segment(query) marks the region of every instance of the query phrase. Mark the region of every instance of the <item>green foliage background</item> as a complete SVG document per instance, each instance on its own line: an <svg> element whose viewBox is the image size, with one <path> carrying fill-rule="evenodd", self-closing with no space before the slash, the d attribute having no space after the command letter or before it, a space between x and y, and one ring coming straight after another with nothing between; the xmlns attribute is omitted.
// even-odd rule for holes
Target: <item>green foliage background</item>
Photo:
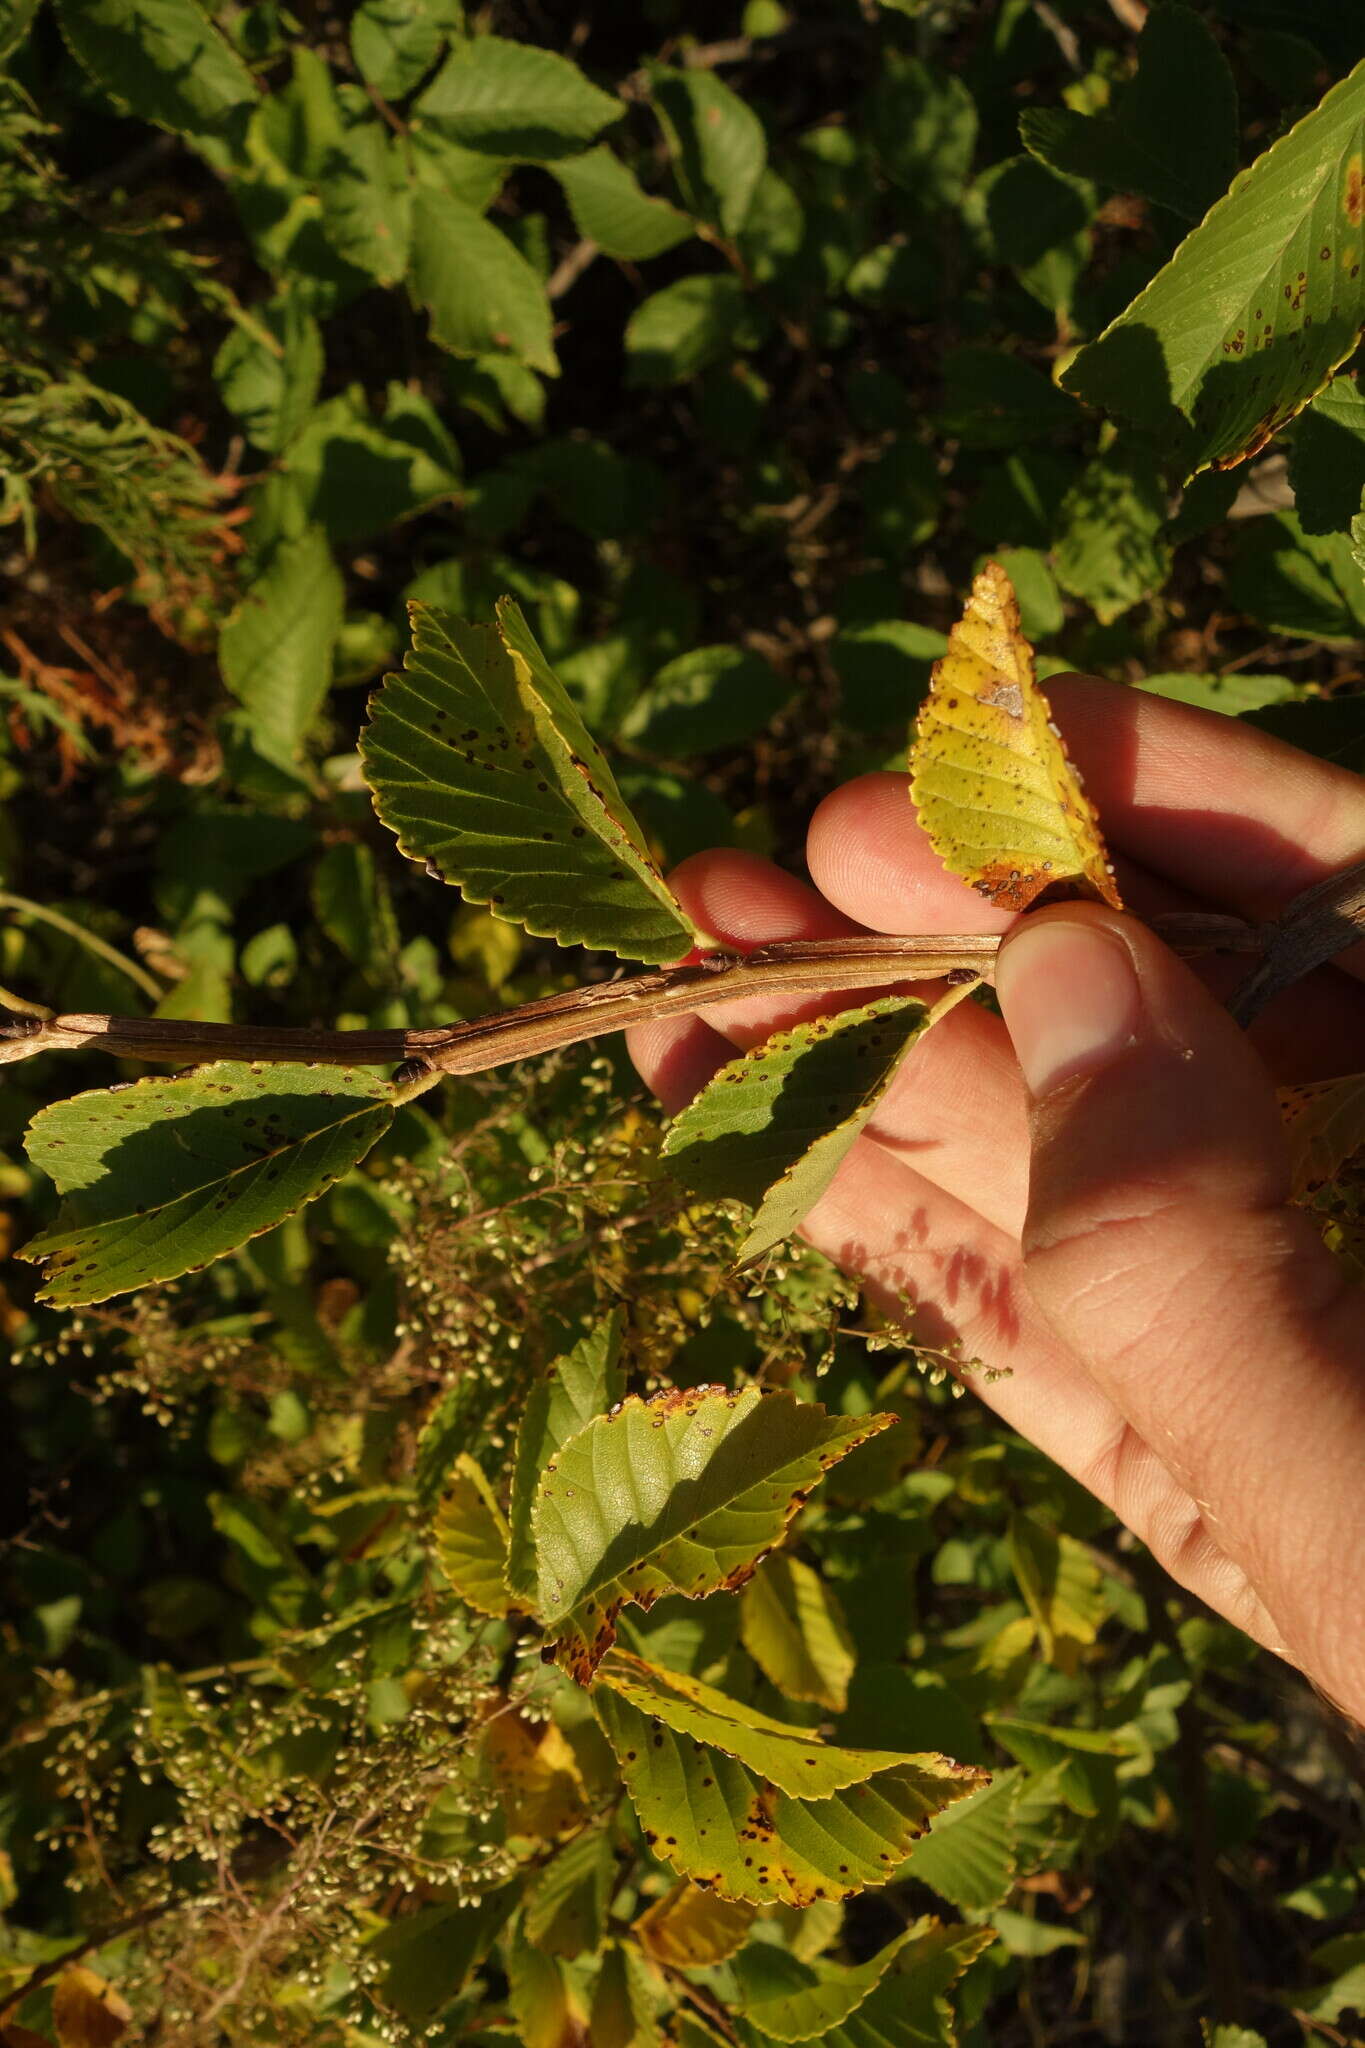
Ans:
<svg viewBox="0 0 1365 2048"><path fill-rule="evenodd" d="M849 773L892 762L974 566L989 552L1009 567L1042 658L1214 706L1361 768L1365 407L1343 374L1248 469L1205 466L1254 440L1253 363L1205 325L1207 264L1170 269L1161 318L1120 318L1232 179L1361 59L1365 35L1351 8L1245 0L1156 11L1138 47L1127 6L924 3L582 8L369 0L352 11L170 0L9 0L0 10L4 625L0 677L0 981L56 1008L288 1023L426 1025L610 971L600 956L561 957L401 863L374 817L355 752L367 688L402 652L406 598L478 619L515 593L665 862L722 843L796 860L811 804ZM313 1206L214 1267L95 1312L34 1308L32 1272L6 1268L7 1426L5 1913L0 1985L12 2030L74 2040L51 1989L79 1943L155 2040L229 2042L767 2040L772 1998L885 1957L885 1987L814 2031L834 2042L1182 2042L1238 2018L1275 2043L1350 2035L1365 1996L1359 1783L1340 1734L1289 1674L1175 1595L1097 1506L947 1384L940 1359L864 1322L854 1292L810 1252L784 1253L757 1284L726 1278L743 1226L729 1207L688 1206L657 1168L654 1116L613 1043L425 1095ZM619 1301L631 1387L790 1387L840 1414L898 1418L828 1476L782 1551L739 1597L662 1601L621 1633L635 1652L844 1744L943 1751L996 1779L874 1891L764 1912L733 1959L659 1972L631 1928L670 1885L584 1696L537 1659L534 1630L461 1602L432 1561L432 1514L462 1453L505 1499L517 1423L539 1375ZM19 1139L37 1108L109 1075L48 1061L5 1070L0 1168L15 1243L52 1222L54 1191ZM1347 246L1327 239L1316 371L1290 337L1265 335L1266 403L1331 373L1363 324ZM481 1731L496 1708L553 1781L519 1807ZM1344 178L1362 132L1360 73L1334 103Z"/></svg>

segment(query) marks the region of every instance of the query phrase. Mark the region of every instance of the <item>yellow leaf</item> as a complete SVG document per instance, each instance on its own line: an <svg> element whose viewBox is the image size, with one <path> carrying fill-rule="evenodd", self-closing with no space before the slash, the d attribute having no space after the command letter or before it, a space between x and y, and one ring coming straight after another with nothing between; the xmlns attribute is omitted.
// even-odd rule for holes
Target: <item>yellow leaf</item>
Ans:
<svg viewBox="0 0 1365 2048"><path fill-rule="evenodd" d="M844 1710L856 1654L835 1594L808 1565L782 1551L769 1557L741 1594L741 1634L746 1648L776 1689L787 1698L817 1703L836 1713Z"/></svg>
<svg viewBox="0 0 1365 2048"><path fill-rule="evenodd" d="M110 2048L124 2033L133 2017L130 2007L106 1980L93 1971L79 1965L70 1965L58 1977L53 1999L53 2022L60 2048Z"/></svg>
<svg viewBox="0 0 1365 2048"><path fill-rule="evenodd" d="M583 1783L574 1751L561 1729L553 1721L538 1726L511 1712L501 1712L487 1722L483 1736L483 1754L494 1777L511 1832L550 1840L586 1819Z"/></svg>
<svg viewBox="0 0 1365 2048"><path fill-rule="evenodd" d="M926 834L945 866L1002 909L1021 910L1053 883L1074 879L1115 908L1122 906L1094 808L1085 796L1035 676L1032 648L1023 636L1016 593L1003 569L991 561L978 574L963 617L950 633L948 651L934 666L929 695L921 709L911 759L911 796Z"/></svg>
<svg viewBox="0 0 1365 2048"><path fill-rule="evenodd" d="M1280 1090L1279 1104L1290 1147L1294 1194L1299 1199L1312 1195L1335 1180L1342 1169L1365 1145L1365 1074L1355 1074Z"/></svg>
<svg viewBox="0 0 1365 2048"><path fill-rule="evenodd" d="M633 1932L646 1954L662 1965L684 1969L697 1968L722 1962L735 1953L744 1942L757 1910L751 1903L724 1899L683 1879L650 1907L634 1922Z"/></svg>
<svg viewBox="0 0 1365 2048"><path fill-rule="evenodd" d="M440 1567L455 1592L478 1612L494 1618L506 1615L512 1603L504 1582L508 1547L508 1526L486 1477L474 1459L462 1452L455 1462L433 1524L434 1547Z"/></svg>

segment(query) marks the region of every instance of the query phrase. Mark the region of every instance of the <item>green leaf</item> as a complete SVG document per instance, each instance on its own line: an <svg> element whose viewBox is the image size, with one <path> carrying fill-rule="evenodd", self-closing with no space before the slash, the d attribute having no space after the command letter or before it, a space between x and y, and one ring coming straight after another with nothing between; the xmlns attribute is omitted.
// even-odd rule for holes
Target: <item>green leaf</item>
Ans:
<svg viewBox="0 0 1365 2048"><path fill-rule="evenodd" d="M252 74L198 0L58 0L57 12L62 35L79 62L118 105L159 126L197 138L218 138L257 101L258 91Z"/></svg>
<svg viewBox="0 0 1365 2048"><path fill-rule="evenodd" d="M4 6L0 8L0 62L6 61L25 41L42 0L5 0Z"/></svg>
<svg viewBox="0 0 1365 2048"><path fill-rule="evenodd" d="M566 2044L583 2040L587 2015L570 1972L559 1958L546 1953L526 1940L519 1923L501 1945L501 1953L508 1980L509 2002L522 2048L566 2048Z"/></svg>
<svg viewBox="0 0 1365 2048"><path fill-rule="evenodd" d="M1316 396L1297 421L1290 452L1290 480L1294 490L1296 514L1305 533L1318 535L1348 528L1365 502L1365 396L1352 376L1343 373Z"/></svg>
<svg viewBox="0 0 1365 2048"><path fill-rule="evenodd" d="M246 435L258 448L278 454L303 424L316 400L324 363L321 335L316 321L293 294L286 294L252 310L256 332L244 325L232 327L214 359L214 376L225 405L238 418Z"/></svg>
<svg viewBox="0 0 1365 2048"><path fill-rule="evenodd" d="M1117 93L1111 110L1089 116L1065 109L1026 109L1020 118L1020 134L1028 150L1054 170L1095 180L1100 186L1141 196L1189 221L1198 221L1227 188L1236 170L1239 128L1236 88L1230 68L1208 24L1184 5L1165 5L1152 9L1138 44L1135 78Z"/></svg>
<svg viewBox="0 0 1365 2048"><path fill-rule="evenodd" d="M589 1826L570 1839L529 1883L524 1896L523 1918L526 1935L534 1945L551 1954L569 1958L597 1951L602 1942L615 1856L610 1828Z"/></svg>
<svg viewBox="0 0 1365 2048"><path fill-rule="evenodd" d="M943 361L945 396L942 423L944 430L970 447L1007 448L1077 424L1078 416L1074 403L1043 372L1021 357L975 343L948 351Z"/></svg>
<svg viewBox="0 0 1365 2048"><path fill-rule="evenodd" d="M689 212L730 238L742 228L767 160L766 136L757 114L709 69L677 70L653 62L647 66L651 99L668 143L677 179Z"/></svg>
<svg viewBox="0 0 1365 2048"><path fill-rule="evenodd" d="M866 1961L857 1965L828 1962L802 1961L774 1942L752 1941L736 1959L733 1968L739 1992L734 2006L741 2043L756 2039L791 2044L825 2038L852 2016L881 1982L905 1944L913 1938L914 1928L909 1926Z"/></svg>
<svg viewBox="0 0 1365 2048"><path fill-rule="evenodd" d="M878 733L894 727L900 731L915 714L928 688L932 666L947 650L947 638L936 629L897 619L885 619L852 626L840 631L830 643L830 657L841 685L841 708L844 719L860 733Z"/></svg>
<svg viewBox="0 0 1365 2048"><path fill-rule="evenodd" d="M998 1773L989 1784L978 1788L932 1821L928 1833L913 1846L900 1875L918 1880L964 1911L992 1911L1010 1892L1018 1875L1014 1815L1023 1779L1022 1771L1011 1769Z"/></svg>
<svg viewBox="0 0 1365 2048"><path fill-rule="evenodd" d="M1160 537L1167 517L1167 496L1157 460L1144 450L1116 448L1094 459L1067 493L1060 510L1055 556L1056 578L1063 588L1088 602L1102 624L1108 624L1163 585L1170 569L1170 548Z"/></svg>
<svg viewBox="0 0 1365 2048"><path fill-rule="evenodd" d="M878 80L867 102L865 117L875 154L883 172L925 209L956 204L965 188L975 150L978 122L977 108L967 84L959 76L887 48L881 54Z"/></svg>
<svg viewBox="0 0 1365 2048"><path fill-rule="evenodd" d="M270 1228L320 1194L365 1155L393 1119L391 1089L375 1076L350 1070L215 1062L176 1078L148 1077L119 1092L96 1090L56 1103L35 1117L25 1142L31 1160L52 1178L65 1199L53 1226L28 1243L22 1256L48 1264L42 1299L61 1307L93 1302L201 1267Z"/></svg>
<svg viewBox="0 0 1365 2048"><path fill-rule="evenodd" d="M393 1920L367 1943L369 1953L388 1966L377 1987L386 2004L408 2019L428 2019L446 2008L487 1953L516 1901L516 1886L504 1886L473 1905L429 1904Z"/></svg>
<svg viewBox="0 0 1365 2048"><path fill-rule="evenodd" d="M322 528L333 543L353 540L383 529L453 495L461 480L459 451L424 398L392 383L383 421L373 421L362 393L343 393L316 409L287 452L285 471L291 493L309 521Z"/></svg>
<svg viewBox="0 0 1365 2048"><path fill-rule="evenodd" d="M667 664L646 687L620 724L620 737L647 752L684 759L750 741L765 730L792 694L792 686L783 680L761 656L743 647L724 644L697 648Z"/></svg>
<svg viewBox="0 0 1365 2048"><path fill-rule="evenodd" d="M361 0L350 22L350 48L361 77L382 96L390 100L404 97L430 69L450 32L460 27L459 0Z"/></svg>
<svg viewBox="0 0 1365 2048"><path fill-rule="evenodd" d="M342 87L337 94L339 125L335 140L326 152L317 181L324 234L339 256L385 286L401 280L408 263L411 226L411 180L401 144L391 137L362 92L353 87Z"/></svg>
<svg viewBox="0 0 1365 2048"><path fill-rule="evenodd" d="M398 934L386 883L381 880L370 848L355 841L339 841L323 850L313 876L312 903L319 926L350 961L376 979L396 972L395 963L399 948Z"/></svg>
<svg viewBox="0 0 1365 2048"><path fill-rule="evenodd" d="M611 950L641 960L674 959L687 950L696 935L651 862L607 766L510 599L502 601L496 626L469 626L418 605L412 609L414 642L402 675L388 678L361 741L362 760L379 815L411 859L431 862L471 900L489 905L535 934Z"/></svg>
<svg viewBox="0 0 1365 2048"><path fill-rule="evenodd" d="M980 1773L940 1757L835 1747L739 1703L696 1680L658 1669L617 1651L605 1661L592 1697L650 1846L662 1860L723 1898L803 1906L818 1898L839 1898L888 1881L911 1843L934 1815L979 1783Z"/></svg>
<svg viewBox="0 0 1365 2048"><path fill-rule="evenodd" d="M1301 1200L1335 1181L1342 1168L1365 1146L1365 1074L1354 1074L1290 1086L1279 1091L1279 1102L1289 1147L1294 1195Z"/></svg>
<svg viewBox="0 0 1365 2048"><path fill-rule="evenodd" d="M1091 245L1089 226L1095 209L1091 187L1054 173L1029 156L1018 156L994 165L976 183L968 199L969 218L981 214L996 260L1013 267L1026 291L1055 313L1069 315L1079 279L1089 257Z"/></svg>
<svg viewBox="0 0 1365 2048"><path fill-rule="evenodd" d="M529 1600L536 1590L535 1552L531 1526L533 1505L543 1469L571 1437L622 1399L626 1379L620 1363L624 1316L619 1308L601 1320L568 1352L558 1359L527 1393L518 1432L512 1473L507 1583L514 1595Z"/></svg>
<svg viewBox="0 0 1365 2048"><path fill-rule="evenodd" d="M224 682L243 706L255 741L265 756L284 762L297 759L331 684L332 654L344 612L344 585L323 532L312 526L295 540L286 540L276 548L265 571L251 584L219 635L219 659Z"/></svg>
<svg viewBox="0 0 1365 2048"><path fill-rule="evenodd" d="M836 1596L815 1571L800 1560L784 1553L769 1557L745 1587L741 1599L741 1632L745 1647L778 1692L787 1698L815 1702L838 1714L844 1710L857 1655Z"/></svg>
<svg viewBox="0 0 1365 2048"><path fill-rule="evenodd" d="M1316 698L1270 706L1247 714L1247 721L1317 758L1333 761L1360 774L1365 774L1365 692L1334 698Z"/></svg>
<svg viewBox="0 0 1365 2048"><path fill-rule="evenodd" d="M537 1572L537 1608L547 1627L564 1638L563 1663L583 1683L614 1636L614 1616L627 1602L648 1606L668 1591L696 1598L747 1581L765 1552L781 1541L796 1512L829 1467L888 1423L883 1416L836 1417L786 1391L765 1394L752 1385L737 1393L706 1386L663 1393L647 1400L633 1395L574 1435L543 1469L532 1516Z"/></svg>
<svg viewBox="0 0 1365 2048"><path fill-rule="evenodd" d="M1067 1534L1055 1531L1033 1517L1019 1513L1011 1517L1008 1540L1011 1566L1026 1604L1038 1628L1044 1656L1072 1676L1078 1667L1078 1649L1093 1644L1109 1611L1099 1567L1084 1546Z"/></svg>
<svg viewBox="0 0 1365 2048"><path fill-rule="evenodd" d="M574 63L548 50L486 34L464 40L451 55L413 108L414 119L431 126L461 147L500 157L549 163L583 149L608 125L622 118L624 104L592 84Z"/></svg>
<svg viewBox="0 0 1365 2048"><path fill-rule="evenodd" d="M1229 604L1276 631L1307 639L1348 644L1365 634L1365 577L1347 534L1307 535L1293 511L1247 520L1227 572L1226 585Z"/></svg>
<svg viewBox="0 0 1365 2048"><path fill-rule="evenodd" d="M1365 321L1365 277L1361 276L1365 126L1365 66L1363 62L1241 176L1134 302L1074 359L1061 381L1083 400L1164 435L1183 476L1244 460L1299 412L1355 347Z"/></svg>
<svg viewBox="0 0 1365 2048"><path fill-rule="evenodd" d="M708 273L680 278L643 301L627 321L624 339L628 385L653 386L683 381L749 342L753 314L742 282L731 273Z"/></svg>
<svg viewBox="0 0 1365 2048"><path fill-rule="evenodd" d="M579 235L595 242L605 255L623 261L644 261L667 251L695 234L694 222L665 199L646 195L633 174L605 144L555 164L555 174L563 190Z"/></svg>
<svg viewBox="0 0 1365 2048"><path fill-rule="evenodd" d="M915 1922L893 1968L850 2020L827 2035L821 2048L956 2048L958 2038L947 1994L967 1968L994 1939L992 1928L960 1925L945 1926L928 1918Z"/></svg>
<svg viewBox="0 0 1365 2048"><path fill-rule="evenodd" d="M414 191L409 286L414 302L429 311L432 339L456 355L483 357L504 354L547 376L557 376L558 365L552 338L552 313L541 278L511 241L467 202L423 184Z"/></svg>
<svg viewBox="0 0 1365 2048"><path fill-rule="evenodd" d="M444 1575L457 1595L482 1615L493 1617L505 1616L510 1606L505 1578L509 1530L488 1480L475 1460L462 1452L456 1460L433 1523L432 1534L436 1556Z"/></svg>
<svg viewBox="0 0 1365 2048"><path fill-rule="evenodd" d="M607 1947L593 1992L588 2037L594 2048L658 2048L662 2036L655 2019L657 1978L634 1946L615 1942Z"/></svg>
<svg viewBox="0 0 1365 2048"><path fill-rule="evenodd" d="M747 1263L789 1236L823 1193L932 1017L927 1007L913 998L887 996L861 1007L818 1018L777 1033L742 1058L728 1063L671 1123L661 1150L676 1178L691 1191L712 1198L734 1196L756 1209L736 1263Z"/></svg>
<svg viewBox="0 0 1365 2048"><path fill-rule="evenodd" d="M1271 705L1295 701L1300 695L1300 687L1284 676L1233 671L1225 674L1154 673L1142 678L1136 686L1148 693L1234 716Z"/></svg>

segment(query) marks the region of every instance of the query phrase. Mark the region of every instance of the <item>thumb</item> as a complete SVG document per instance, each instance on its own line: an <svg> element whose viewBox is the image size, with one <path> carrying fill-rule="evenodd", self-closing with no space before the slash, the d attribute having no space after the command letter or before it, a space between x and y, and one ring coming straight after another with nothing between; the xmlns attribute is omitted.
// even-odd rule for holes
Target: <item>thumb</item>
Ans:
<svg viewBox="0 0 1365 2048"><path fill-rule="evenodd" d="M1271 1082L1252 1047L1197 979L1143 924L1093 905L1065 904L1024 919L1002 943L996 974L997 995L1033 1102L1030 1200L1023 1243L1028 1288L1043 1315L1116 1406L1134 1436L1158 1456L1201 1509L1203 1527L1186 1533L1190 1544L1214 1543L1239 1566L1282 1632L1284 1651L1338 1696L1365 1703L1365 1593L1342 1566L1357 1551L1355 1502L1365 1449L1365 1305L1304 1215L1290 1207L1288 1160ZM1110 1497L1122 1500L1122 1473L1108 1473Z"/></svg>

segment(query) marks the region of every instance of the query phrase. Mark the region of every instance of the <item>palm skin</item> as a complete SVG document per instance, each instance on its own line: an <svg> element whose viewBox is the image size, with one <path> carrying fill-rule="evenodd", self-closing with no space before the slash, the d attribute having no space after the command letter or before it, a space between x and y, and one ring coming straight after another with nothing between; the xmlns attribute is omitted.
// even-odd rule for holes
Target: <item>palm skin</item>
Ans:
<svg viewBox="0 0 1365 2048"><path fill-rule="evenodd" d="M753 856L726 850L694 856L671 879L696 924L727 949L857 932L1008 932L999 961L1000 1018L965 1003L925 1038L803 1229L890 1306L911 1297L917 1334L1009 1372L970 1383L1004 1418L1116 1511L1182 1585L1304 1671L1346 1711L1365 1720L1365 1554L1357 1510L1365 1453L1365 1299L1288 1199L1287 1162L1273 1087L1365 1068L1365 943L1278 997L1244 1037L1220 1005L1247 965L1234 957L1182 965L1139 920L1167 910L1202 909L1269 919L1311 883L1365 854L1365 783L1227 718L1079 676L1048 683L1054 711L1101 817L1132 917L1073 903L1014 918L945 872L916 823L902 775L867 775L833 792L814 814L806 847L812 886ZM795 1019L859 999L846 993L783 1002L738 1001L632 1032L635 1064L673 1112L729 1058Z"/></svg>

